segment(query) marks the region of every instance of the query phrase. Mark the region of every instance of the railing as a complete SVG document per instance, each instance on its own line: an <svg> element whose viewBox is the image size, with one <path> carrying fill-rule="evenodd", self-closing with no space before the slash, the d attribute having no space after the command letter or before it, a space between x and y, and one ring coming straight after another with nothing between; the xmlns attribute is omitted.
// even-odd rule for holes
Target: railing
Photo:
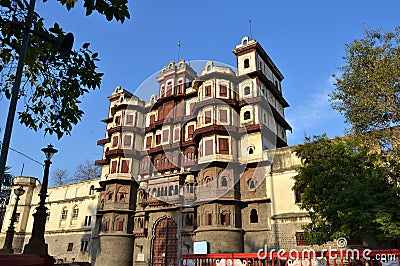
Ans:
<svg viewBox="0 0 400 266"><path fill-rule="evenodd" d="M242 266L246 265L253 266L399 266L400 250L396 249L390 250L368 250L344 249L342 250L316 252L309 250L296 251L292 250L289 252L245 253L223 254L208 254L204 255L190 254L182 255L182 261L181 265L186 266Z"/></svg>

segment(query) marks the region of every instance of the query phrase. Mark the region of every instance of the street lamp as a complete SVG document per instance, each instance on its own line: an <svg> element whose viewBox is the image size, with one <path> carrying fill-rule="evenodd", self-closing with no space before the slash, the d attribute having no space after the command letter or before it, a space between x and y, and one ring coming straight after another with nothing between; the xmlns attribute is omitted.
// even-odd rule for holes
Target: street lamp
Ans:
<svg viewBox="0 0 400 266"><path fill-rule="evenodd" d="M0 253L14 253L14 251L12 247L15 231L14 223L15 223L17 219L16 215L17 211L18 201L20 200L20 196L22 196L25 192L21 185L20 187L14 190L16 197L15 203L12 214L11 219L10 225L6 233L6 237L3 248L0 251Z"/></svg>
<svg viewBox="0 0 400 266"><path fill-rule="evenodd" d="M29 240L28 244L26 244L23 253L27 254L48 255L48 246L45 242L44 236L47 213L47 207L45 207L45 200L47 196L47 192L49 172L50 165L52 164L51 159L54 154L58 152L50 143L47 147L42 149L46 156L44 173L42 185L39 195L40 199L39 205L36 209L36 213L33 214L34 220L31 238Z"/></svg>

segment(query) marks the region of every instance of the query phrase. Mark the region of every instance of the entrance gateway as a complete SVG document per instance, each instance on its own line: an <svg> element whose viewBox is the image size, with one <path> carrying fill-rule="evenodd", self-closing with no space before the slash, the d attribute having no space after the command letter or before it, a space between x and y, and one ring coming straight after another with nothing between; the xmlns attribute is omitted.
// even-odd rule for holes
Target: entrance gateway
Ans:
<svg viewBox="0 0 400 266"><path fill-rule="evenodd" d="M169 218L164 218L158 222L155 228L155 235L153 249L153 266L179 266L178 255L177 223L173 219Z"/></svg>

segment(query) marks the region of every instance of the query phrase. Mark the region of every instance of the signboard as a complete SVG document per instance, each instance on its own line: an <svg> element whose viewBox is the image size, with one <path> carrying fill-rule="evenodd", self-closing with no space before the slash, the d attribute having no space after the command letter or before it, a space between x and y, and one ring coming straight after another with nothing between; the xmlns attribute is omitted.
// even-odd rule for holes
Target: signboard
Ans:
<svg viewBox="0 0 400 266"><path fill-rule="evenodd" d="M208 254L208 242L206 241L201 241L197 242L193 242L193 254Z"/></svg>

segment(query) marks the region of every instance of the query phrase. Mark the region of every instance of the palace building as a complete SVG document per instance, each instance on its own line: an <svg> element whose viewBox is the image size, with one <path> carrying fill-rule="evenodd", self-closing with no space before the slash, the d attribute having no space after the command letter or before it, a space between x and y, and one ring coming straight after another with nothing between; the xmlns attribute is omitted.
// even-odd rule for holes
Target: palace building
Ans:
<svg viewBox="0 0 400 266"><path fill-rule="evenodd" d="M289 106L282 93L282 74L258 42L245 36L233 51L237 62L236 69L210 62L205 63L198 72L186 61L171 62L160 71L154 93L147 102L118 86L108 98L110 103L107 116L103 121L106 126L105 137L96 143L103 146L103 156L95 163L102 166L101 179L86 182L50 188L46 205L50 213L45 235L50 255L63 262L90 262L94 265L140 266L145 265L179 265L180 255L204 252L211 253L232 253L255 252L263 248L288 249L305 247L301 226L308 221L307 213L299 209L301 197L292 190L297 169L301 163L287 143L286 132L292 129L285 118L285 108ZM28 240L32 229L34 208L38 201L39 181L34 178L20 177L15 180L14 188L22 185L27 192L21 197L14 246L18 252ZM0 237L4 237L15 199L11 198Z"/></svg>
<svg viewBox="0 0 400 266"><path fill-rule="evenodd" d="M97 211L97 221L99 225L94 233L92 260L96 265L179 265L180 254L195 253L197 244L205 246L208 253L228 253L255 252L266 245L273 248L291 248L303 243L296 242L296 232L301 231L301 224L307 220L307 215L298 208L299 199L292 190L294 176L300 163L287 145L286 132L292 129L285 119L284 109L289 106L282 94L282 74L258 42L245 37L233 51L237 59L237 70L208 62L198 74L184 59L176 63L172 62L162 69L157 79L158 87L148 101L144 101L119 86L109 97L110 105L108 115L103 121L106 125L106 137L96 142L104 148L103 158L95 163L102 166L102 176L99 186L99 207Z"/></svg>

